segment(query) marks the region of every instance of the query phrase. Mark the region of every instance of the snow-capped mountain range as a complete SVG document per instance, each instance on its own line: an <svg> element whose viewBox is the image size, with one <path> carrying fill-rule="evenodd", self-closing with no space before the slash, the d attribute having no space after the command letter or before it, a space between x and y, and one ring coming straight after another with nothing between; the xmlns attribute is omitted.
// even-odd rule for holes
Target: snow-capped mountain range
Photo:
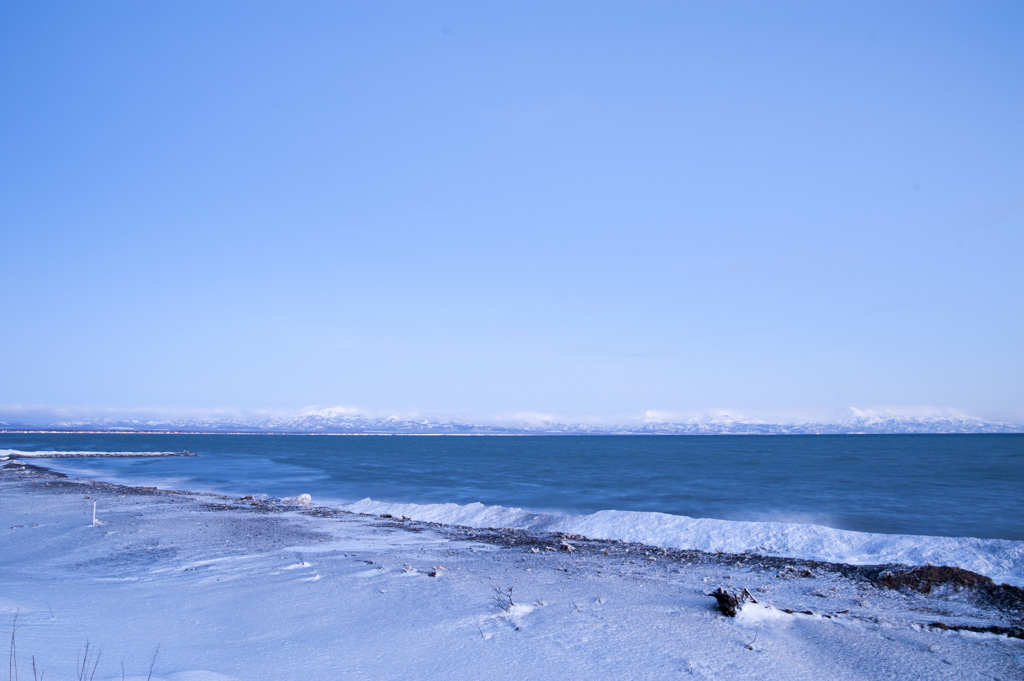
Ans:
<svg viewBox="0 0 1024 681"><path fill-rule="evenodd" d="M757 419L749 419L725 413L718 413L680 423L662 422L650 422L632 431L660 434L935 434L960 433L1024 433L1024 426L988 421L970 415L950 413L914 414L909 415L890 411L874 411L849 408L834 422L773 423Z"/></svg>
<svg viewBox="0 0 1024 681"><path fill-rule="evenodd" d="M436 420L395 416L372 416L347 408L307 409L292 415L220 418L145 418L123 419L109 417L22 421L7 419L0 423L0 430L28 430L138 432L302 433L323 434L552 435L647 435L894 434L991 433L1024 433L1024 425L987 421L970 415L934 410L908 414L890 410L848 409L833 422L776 423L725 412L713 412L678 421L649 418L636 422L616 425L560 422L556 420L525 420L521 422L483 423L445 419Z"/></svg>

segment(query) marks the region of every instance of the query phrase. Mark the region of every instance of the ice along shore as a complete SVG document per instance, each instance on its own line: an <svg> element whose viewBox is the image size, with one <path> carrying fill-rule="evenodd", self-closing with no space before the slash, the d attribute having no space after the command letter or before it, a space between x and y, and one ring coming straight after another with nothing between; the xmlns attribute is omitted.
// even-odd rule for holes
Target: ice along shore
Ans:
<svg viewBox="0 0 1024 681"><path fill-rule="evenodd" d="M567 534L463 528L277 501L141 488L73 480L12 460L1 471L0 611L12 633L11 654L22 678L32 678L32 663L48 677L75 677L87 641L97 679L148 678L176 681L224 681L230 679L487 679L610 678L853 679L898 678L923 679L1020 678L1024 673L1024 595L1019 588L998 585L969 573L888 566L854 566L745 554L719 554L586 539ZM714 592L744 596L734 618L723 614Z"/></svg>

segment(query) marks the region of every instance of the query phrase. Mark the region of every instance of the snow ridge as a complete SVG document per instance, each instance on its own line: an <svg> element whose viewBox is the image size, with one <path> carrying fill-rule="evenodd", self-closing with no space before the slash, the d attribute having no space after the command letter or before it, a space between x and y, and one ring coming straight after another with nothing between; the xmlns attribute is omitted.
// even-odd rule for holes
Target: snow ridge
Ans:
<svg viewBox="0 0 1024 681"><path fill-rule="evenodd" d="M514 528L542 532L562 532L597 539L623 540L658 547L791 557L847 564L889 564L923 565L929 562L942 565L954 565L986 575L998 581L1024 586L1024 542L994 539L883 534L836 529L821 525L774 522L733 521L649 512L604 510L585 515L558 515L533 512L520 508L471 504L421 504L380 502L368 498L342 507L346 510L363 514L401 516L421 521L481 528Z"/></svg>

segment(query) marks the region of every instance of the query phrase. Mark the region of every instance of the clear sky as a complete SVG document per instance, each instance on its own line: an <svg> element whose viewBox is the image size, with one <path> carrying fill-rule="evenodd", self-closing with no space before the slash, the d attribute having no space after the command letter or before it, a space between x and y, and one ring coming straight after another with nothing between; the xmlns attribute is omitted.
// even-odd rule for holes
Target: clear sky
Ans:
<svg viewBox="0 0 1024 681"><path fill-rule="evenodd" d="M919 404L957 407L985 414L1024 405L1024 2L255 2L0 2L0 404L274 408L343 404L379 409L478 412L527 410L578 413L728 407L742 410Z"/></svg>

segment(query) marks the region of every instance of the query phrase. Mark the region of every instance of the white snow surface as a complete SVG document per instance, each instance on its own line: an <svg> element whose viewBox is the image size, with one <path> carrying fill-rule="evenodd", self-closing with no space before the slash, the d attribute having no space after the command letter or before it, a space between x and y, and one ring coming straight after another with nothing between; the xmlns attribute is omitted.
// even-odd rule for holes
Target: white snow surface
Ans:
<svg viewBox="0 0 1024 681"><path fill-rule="evenodd" d="M406 521L197 494L161 492L63 480L12 468L0 470L0 622L17 642L9 648L20 678L32 678L32 660L46 678L78 678L75 669L88 641L96 668L95 680L146 679L153 663L152 681L209 681L343 679L652 679L681 678L747 680L963 679L1024 678L1024 641L1000 635L941 631L924 626L933 621L979 625L1021 625L959 593L901 593L815 567L813 575L732 557L673 555L632 545L607 543L567 550L559 538L536 534L535 544L509 546ZM745 604L736 618L721 616L710 593L718 587L751 590L759 602ZM479 518L503 519L506 509L473 507ZM512 605L502 608L499 595L510 594ZM94 502L101 525L91 525Z"/></svg>
<svg viewBox="0 0 1024 681"><path fill-rule="evenodd" d="M572 533L595 539L621 540L661 547L793 557L854 565L889 564L921 565L927 563L958 566L990 577L997 582L1024 586L1024 542L1003 540L867 533L836 529L820 525L773 522L751 522L698 518L661 513L605 510L586 515L559 515L534 513L523 509L480 504L402 504L379 502L368 498L342 507L352 512L404 516L415 520L480 528L514 528L535 531Z"/></svg>

